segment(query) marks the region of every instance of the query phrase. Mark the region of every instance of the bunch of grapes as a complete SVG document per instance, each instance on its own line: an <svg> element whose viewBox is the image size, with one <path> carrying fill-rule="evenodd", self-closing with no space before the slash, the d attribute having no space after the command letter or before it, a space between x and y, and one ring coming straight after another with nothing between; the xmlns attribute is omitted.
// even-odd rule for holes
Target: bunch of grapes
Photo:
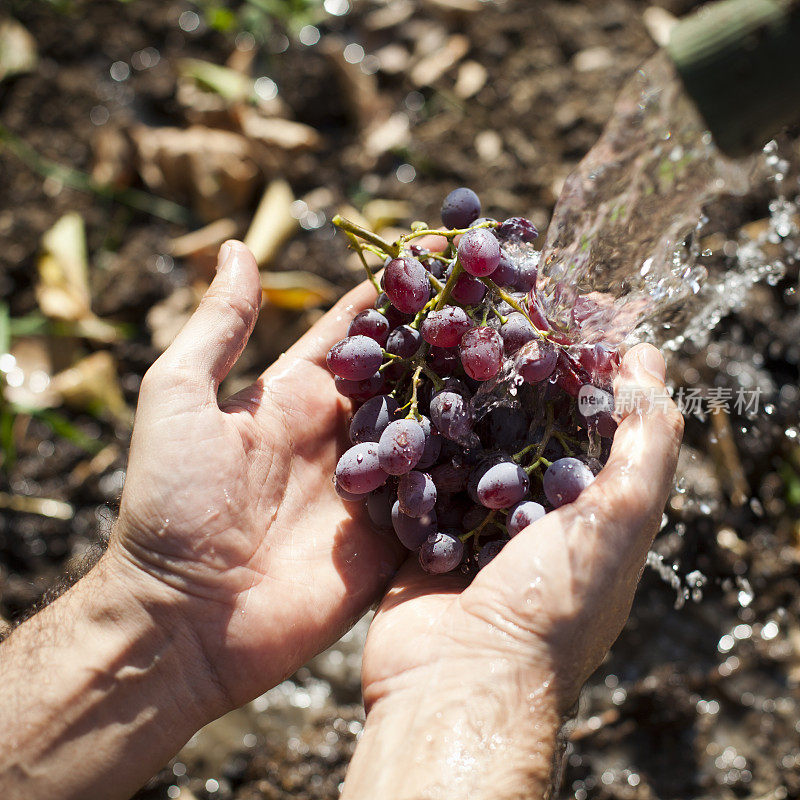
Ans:
<svg viewBox="0 0 800 800"><path fill-rule="evenodd" d="M538 295L538 254L530 244L538 235L533 223L519 216L501 222L482 217L479 197L462 187L449 194L442 207L443 230L434 230L418 222L394 244L338 216L334 221L358 253L379 295L373 307L354 316L347 337L333 346L326 359L340 393L358 405L348 429L352 446L341 456L335 471L335 489L346 502L363 503L375 528L392 532L429 573L480 569L492 560L508 540L551 510L574 501L591 482L607 456L615 421L607 411L584 417L575 401L584 385L608 392L620 360L615 349L580 343L549 321ZM385 261L380 283L367 264L364 252L375 253Z"/></svg>

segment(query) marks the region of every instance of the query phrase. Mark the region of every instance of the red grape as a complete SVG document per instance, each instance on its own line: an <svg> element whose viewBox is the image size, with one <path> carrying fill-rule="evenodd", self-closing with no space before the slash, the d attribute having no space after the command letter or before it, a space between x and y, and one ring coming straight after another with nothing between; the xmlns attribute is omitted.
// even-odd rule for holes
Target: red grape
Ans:
<svg viewBox="0 0 800 800"><path fill-rule="evenodd" d="M382 362L383 356L381 347L375 340L363 335L356 335L341 340L332 347L327 356L327 364L330 370L338 377L353 381L360 381L371 377L378 369Z"/></svg>
<svg viewBox="0 0 800 800"><path fill-rule="evenodd" d="M389 333L390 327L388 318L375 309L366 309L355 316L348 329L348 336L363 335L373 339L384 347Z"/></svg>
<svg viewBox="0 0 800 800"><path fill-rule="evenodd" d="M458 345L463 335L473 327L474 323L463 308L456 306L445 306L443 309L431 311L421 325L421 334L425 341L440 348L451 348Z"/></svg>
<svg viewBox="0 0 800 800"><path fill-rule="evenodd" d="M417 259L410 257L392 259L385 269L384 276L385 292L392 304L400 311L404 313L415 314L423 308L430 298L430 284L426 270Z"/></svg>
<svg viewBox="0 0 800 800"><path fill-rule="evenodd" d="M469 231L463 236L458 246L458 259L465 271L476 277L486 277L491 275L496 269L500 262L501 256L500 248L497 240L490 230L485 228L477 228Z"/></svg>
<svg viewBox="0 0 800 800"><path fill-rule="evenodd" d="M479 381L485 381L497 375L502 365L503 357L503 345L501 336L492 328L485 326L468 331L462 338L459 350L462 366L469 377Z"/></svg>

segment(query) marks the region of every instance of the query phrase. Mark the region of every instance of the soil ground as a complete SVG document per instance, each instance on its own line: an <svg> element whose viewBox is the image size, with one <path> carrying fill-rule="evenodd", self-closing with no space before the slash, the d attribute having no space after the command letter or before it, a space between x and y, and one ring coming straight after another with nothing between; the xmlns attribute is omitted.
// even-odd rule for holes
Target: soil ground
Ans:
<svg viewBox="0 0 800 800"><path fill-rule="evenodd" d="M745 308L723 322L703 349L689 345L672 359L671 376L677 384L732 387L745 369L768 391L763 401L772 411L755 419L689 420L681 469L683 483L670 502L658 549L682 576L700 569L709 579L702 601L674 609L675 592L651 570L645 573L629 625L585 693L564 761L561 796L577 798L800 798L800 551L796 519L800 497L798 349L797 269L790 266L785 280L756 288ZM317 149L276 155L258 164L262 178L285 177L296 196L325 216L378 199L406 201L398 222L437 218L441 198L458 184L474 187L493 216L526 215L545 228L564 178L598 138L624 80L656 49L641 19L649 3L621 0L486 2L479 11L449 11L446 2L359 0L350 14L320 21L321 41L311 46L300 43L291 14L255 45L254 73L275 79L287 117L315 128L323 138ZM36 71L0 83L0 124L48 159L89 173L96 165L104 131L121 131L123 143L136 124L183 126L206 117L179 99L178 60L189 56L223 64L236 49L238 22L228 34L179 22L190 4L146 0L78 2L60 12L49 2L12 2L8 7L35 37L40 58ZM198 261L169 258L170 240L192 229L44 177L0 145L0 298L15 319L36 320L36 261L42 235L66 212L78 212L86 222L93 308L100 317L129 325L129 336L110 345L46 330L53 372L98 349L112 352L126 402L133 407L141 377L159 352L146 320L150 309L204 278ZM335 798L360 727L357 636L314 662L268 696L202 733L139 794L139 798L196 798ZM68 435L41 416L16 415L11 423L17 458L0 473L0 492L66 500L76 511L69 521L7 510L0 512L0 623L27 614L111 530L123 481L129 431L103 414L65 409ZM317 217L281 247L272 270L309 270L343 291L360 279L343 245ZM253 378L315 318L316 310L302 312L269 309L232 382ZM387 150L368 148L371 118L404 114L411 131ZM433 80L413 67L459 35L466 37L465 52ZM362 45L376 71L347 68L333 56L346 42ZM257 191L231 211L238 233L243 233L255 207ZM756 193L742 202L743 220L765 217L765 198ZM748 500L740 503L730 485L733 469L730 440ZM103 457L94 458L80 444L80 433L99 443ZM679 16L697 4L677 1L660 4ZM122 81L111 75L117 62L133 66ZM117 174L120 185L144 186L136 175ZM172 199L191 205L192 197L176 190ZM251 40L238 37L240 55Z"/></svg>

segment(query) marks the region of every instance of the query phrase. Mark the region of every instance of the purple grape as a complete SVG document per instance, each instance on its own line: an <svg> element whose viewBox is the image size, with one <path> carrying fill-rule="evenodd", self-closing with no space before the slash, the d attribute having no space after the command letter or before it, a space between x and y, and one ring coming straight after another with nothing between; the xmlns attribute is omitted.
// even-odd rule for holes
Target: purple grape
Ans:
<svg viewBox="0 0 800 800"><path fill-rule="evenodd" d="M336 390L343 396L358 402L363 402L374 396L384 389L384 377L380 372L376 372L375 374L364 380L358 381L353 381L341 378L336 376L334 380Z"/></svg>
<svg viewBox="0 0 800 800"><path fill-rule="evenodd" d="M393 330L388 336L385 348L388 352L405 359L413 357L418 351L423 342L420 332L413 328L407 325L403 325Z"/></svg>
<svg viewBox="0 0 800 800"><path fill-rule="evenodd" d="M425 571L432 574L440 574L450 572L458 567L463 557L464 549L463 544L457 536L446 532L437 532L428 536L419 551L419 558L420 564Z"/></svg>
<svg viewBox="0 0 800 800"><path fill-rule="evenodd" d="M459 261L466 272L476 277L486 277L492 275L500 262L501 256L500 247L496 238L489 229L483 228L469 230L461 239L457 249Z"/></svg>
<svg viewBox="0 0 800 800"><path fill-rule="evenodd" d="M391 330L412 320L414 315L404 314L392 305L386 294L382 292L375 301L375 309L384 315L389 323L389 326Z"/></svg>
<svg viewBox="0 0 800 800"><path fill-rule="evenodd" d="M429 418L421 415L419 421L425 437L425 444L422 456L417 464L417 469L425 469L436 463L440 456L442 445L442 437L433 426Z"/></svg>
<svg viewBox="0 0 800 800"><path fill-rule="evenodd" d="M464 439L471 430L473 419L472 411L468 403L462 395L451 391L442 391L434 396L430 404L430 418L434 425L445 438L457 441Z"/></svg>
<svg viewBox="0 0 800 800"><path fill-rule="evenodd" d="M468 188L462 187L456 189L449 193L442 204L441 213L441 220L448 229L462 229L467 227L480 216L481 210L480 200L475 192Z"/></svg>
<svg viewBox="0 0 800 800"><path fill-rule="evenodd" d="M482 569L490 563L500 552L503 548L506 542L499 540L493 540L482 546L477 557L477 565L479 570Z"/></svg>
<svg viewBox="0 0 800 800"><path fill-rule="evenodd" d="M397 496L400 508L405 515L418 518L430 512L434 508L437 497L436 487L430 475L419 471L414 470L402 476L399 482Z"/></svg>
<svg viewBox="0 0 800 800"><path fill-rule="evenodd" d="M460 492L466 487L470 472L468 468L462 465L450 461L438 465L432 469L430 473L438 492L442 494L450 494Z"/></svg>
<svg viewBox="0 0 800 800"><path fill-rule="evenodd" d="M481 505L480 498L478 494L478 485L481 479L491 467L504 463L509 462L509 455L502 453L495 452L483 457L474 467L470 473L466 488L468 494L471 500L475 503Z"/></svg>
<svg viewBox="0 0 800 800"><path fill-rule="evenodd" d="M435 373L441 377L451 376L460 363L456 350L440 348L432 346L429 352L428 359L428 364Z"/></svg>
<svg viewBox="0 0 800 800"><path fill-rule="evenodd" d="M421 334L425 341L440 348L452 348L458 345L463 335L473 327L474 323L463 308L456 306L445 306L443 309L431 311L421 325Z"/></svg>
<svg viewBox="0 0 800 800"><path fill-rule="evenodd" d="M468 274L462 274L458 278L453 286L451 291L452 297L458 303L469 306L480 303L483 299L486 293L486 286L478 279Z"/></svg>
<svg viewBox="0 0 800 800"><path fill-rule="evenodd" d="M425 436L421 425L413 419L401 419L390 423L382 432L378 445L378 453L380 466L384 472L393 475L402 475L412 470L423 455L425 444Z"/></svg>
<svg viewBox="0 0 800 800"><path fill-rule="evenodd" d="M493 408L483 416L476 427L476 431L482 440L488 445L504 449L519 450L529 430L529 421L519 406L515 404L514 406L498 406Z"/></svg>
<svg viewBox="0 0 800 800"><path fill-rule="evenodd" d="M391 530L393 526L391 513L394 500L394 492L392 488L386 485L367 495L366 502L366 506L368 515L373 524L379 529Z"/></svg>
<svg viewBox="0 0 800 800"><path fill-rule="evenodd" d="M544 507L538 503L531 501L523 501L514 506L508 513L506 522L506 526L510 537L514 537L524 529L535 522L542 518L546 513Z"/></svg>
<svg viewBox="0 0 800 800"><path fill-rule="evenodd" d="M399 407L397 402L389 395L380 395L367 400L354 414L349 431L351 442L356 443L369 442L378 442L384 430L395 417Z"/></svg>
<svg viewBox="0 0 800 800"><path fill-rule="evenodd" d="M523 345L538 338L537 334L530 322L523 314L515 311L508 315L507 320L500 328L500 334L503 340L506 355L512 355L518 351Z"/></svg>
<svg viewBox="0 0 800 800"><path fill-rule="evenodd" d="M511 462L505 462L492 467L481 477L477 487L477 493L480 503L488 508L495 509L507 508L521 501L528 494L529 482L527 474L521 467Z"/></svg>
<svg viewBox="0 0 800 800"><path fill-rule="evenodd" d="M500 240L510 242L533 242L538 236L538 231L531 221L521 217L512 217L501 223L495 230L495 234Z"/></svg>
<svg viewBox="0 0 800 800"><path fill-rule="evenodd" d="M520 277L519 271L514 261L501 252L500 260L497 267L491 276L493 281L499 286L510 289L516 288L516 284Z"/></svg>
<svg viewBox="0 0 800 800"><path fill-rule="evenodd" d="M529 261L524 261L516 265L517 277L514 285L517 290L525 293L532 292L536 287L538 275L538 270L536 264ZM543 329L547 329L548 326L544 326Z"/></svg>
<svg viewBox="0 0 800 800"><path fill-rule="evenodd" d="M430 298L430 283L425 268L417 259L409 257L404 257L391 260L384 271L385 292L392 304L402 313L415 314L423 308Z"/></svg>
<svg viewBox="0 0 800 800"><path fill-rule="evenodd" d="M391 520L397 537L406 548L413 551L418 550L428 537L436 531L437 523L436 513L432 511L419 517L412 517L405 514L400 510L399 500L392 505Z"/></svg>
<svg viewBox="0 0 800 800"><path fill-rule="evenodd" d="M345 491L334 478L334 488L339 497L348 502L359 502L365 500L365 495Z"/></svg>
<svg viewBox="0 0 800 800"><path fill-rule="evenodd" d="M372 491L385 483L388 475L381 469L378 454L378 444L371 442L367 442L354 445L343 454L337 464L335 472L336 482L344 491L355 494L363 494Z"/></svg>
<svg viewBox="0 0 800 800"><path fill-rule="evenodd" d="M548 501L556 508L575 501L582 491L594 481L594 476L587 465L575 458L567 457L553 462L545 472L543 480L543 488Z"/></svg>
<svg viewBox="0 0 800 800"><path fill-rule="evenodd" d="M553 345L543 339L536 339L524 345L520 350L515 361L515 367L519 375L527 383L534 384L547 379L554 373L558 360L558 355Z"/></svg>
<svg viewBox="0 0 800 800"><path fill-rule="evenodd" d="M338 377L353 381L359 381L367 379L374 375L382 363L383 357L381 346L375 340L363 335L356 335L341 340L332 347L327 356L327 366Z"/></svg>
<svg viewBox="0 0 800 800"><path fill-rule="evenodd" d="M492 328L486 326L470 330L464 335L459 346L459 352L463 368L469 377L479 381L485 381L497 375L502 365L503 357L503 342L501 336Z"/></svg>
<svg viewBox="0 0 800 800"><path fill-rule="evenodd" d="M379 345L384 346L386 343L390 328L388 319L376 309L368 309L361 312L355 316L350 324L348 331L348 336L362 335L374 339Z"/></svg>

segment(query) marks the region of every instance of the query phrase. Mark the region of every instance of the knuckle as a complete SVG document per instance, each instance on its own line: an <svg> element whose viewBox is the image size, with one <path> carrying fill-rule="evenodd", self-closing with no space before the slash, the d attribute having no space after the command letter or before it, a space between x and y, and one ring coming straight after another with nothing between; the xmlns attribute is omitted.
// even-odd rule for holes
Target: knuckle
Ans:
<svg viewBox="0 0 800 800"><path fill-rule="evenodd" d="M201 301L201 308L208 310L222 317L228 317L235 316L243 326L249 328L258 310L250 300L236 293L217 289L210 289Z"/></svg>

